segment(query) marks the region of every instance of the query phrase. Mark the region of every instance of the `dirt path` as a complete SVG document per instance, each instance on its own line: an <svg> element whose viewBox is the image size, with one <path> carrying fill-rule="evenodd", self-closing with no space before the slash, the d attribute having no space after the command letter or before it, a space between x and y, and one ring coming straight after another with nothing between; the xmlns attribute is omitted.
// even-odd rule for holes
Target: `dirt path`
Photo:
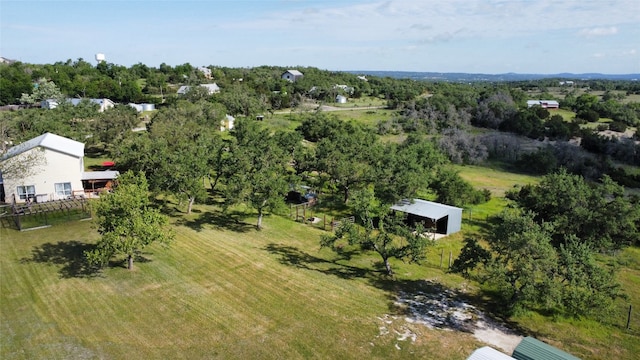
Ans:
<svg viewBox="0 0 640 360"><path fill-rule="evenodd" d="M466 302L455 292L444 288L434 283L426 282L430 288L430 291L411 293L402 292L398 294L395 305L405 313L404 319L405 323L420 324L432 329L436 329L471 333L476 339L504 352L510 355L523 337L498 320L492 318L476 307ZM401 327L402 331L393 330L398 336L397 340L402 341L409 339L415 342L416 334ZM390 325L389 318L398 318L387 314L379 319ZM381 327L381 335L392 332L386 325Z"/></svg>

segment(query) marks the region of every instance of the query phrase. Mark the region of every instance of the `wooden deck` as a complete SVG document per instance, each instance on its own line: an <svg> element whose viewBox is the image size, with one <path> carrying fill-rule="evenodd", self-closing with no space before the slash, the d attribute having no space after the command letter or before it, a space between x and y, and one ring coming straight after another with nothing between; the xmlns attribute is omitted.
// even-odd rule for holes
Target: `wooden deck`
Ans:
<svg viewBox="0 0 640 360"><path fill-rule="evenodd" d="M2 225L7 226L9 222L16 226L18 230L24 230L26 219L34 219L37 224L41 223L45 226L49 225L50 221L55 215L59 215L58 217L66 217L71 218L71 214L82 214L87 218L91 217L88 201L84 196L73 196L67 199L58 200L36 203L37 202L23 203L14 203L5 207L5 211L0 216L2 219ZM5 221L10 218L13 221Z"/></svg>

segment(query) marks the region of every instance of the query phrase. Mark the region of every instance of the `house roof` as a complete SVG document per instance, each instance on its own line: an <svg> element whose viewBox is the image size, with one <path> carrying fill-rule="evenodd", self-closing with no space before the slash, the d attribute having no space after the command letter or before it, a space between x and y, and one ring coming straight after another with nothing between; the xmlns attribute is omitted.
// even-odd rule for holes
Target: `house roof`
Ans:
<svg viewBox="0 0 640 360"><path fill-rule="evenodd" d="M524 337L522 340L514 350L512 356L514 359L521 360L536 360L540 359L551 360L580 360L580 359L572 355L550 345L531 337Z"/></svg>
<svg viewBox="0 0 640 360"><path fill-rule="evenodd" d="M81 180L110 180L115 179L118 175L119 177L119 171L108 170L106 171L98 171L84 172L83 171Z"/></svg>
<svg viewBox="0 0 640 360"><path fill-rule="evenodd" d="M289 73L294 76L303 76L303 75L300 71L296 70L288 70L284 73Z"/></svg>
<svg viewBox="0 0 640 360"><path fill-rule="evenodd" d="M488 346L486 346L478 349L473 352L466 360L514 360L512 357L505 354Z"/></svg>
<svg viewBox="0 0 640 360"><path fill-rule="evenodd" d="M200 86L205 88L210 92L208 93L212 93L220 91L220 90L219 86L215 83L211 83L213 84L200 84Z"/></svg>
<svg viewBox="0 0 640 360"><path fill-rule="evenodd" d="M209 93L212 94L212 93L220 91L220 90L219 86L215 83L211 83L213 84L200 84L199 86L206 88ZM178 90L177 93L180 94L185 94L190 90L191 86L186 85L182 85Z"/></svg>
<svg viewBox="0 0 640 360"><path fill-rule="evenodd" d="M461 211L463 209L447 205L415 198L412 202L406 199L391 207L391 209L427 218L438 220L448 215L452 210Z"/></svg>
<svg viewBox="0 0 640 360"><path fill-rule="evenodd" d="M79 142L65 137L50 133L46 133L39 136L12 147L2 156L2 160L7 159L25 152L40 146L48 149L53 150L80 158L84 156L84 143Z"/></svg>
<svg viewBox="0 0 640 360"><path fill-rule="evenodd" d="M528 106L539 105L545 104L548 105L559 105L558 101L554 100L528 100L527 103Z"/></svg>

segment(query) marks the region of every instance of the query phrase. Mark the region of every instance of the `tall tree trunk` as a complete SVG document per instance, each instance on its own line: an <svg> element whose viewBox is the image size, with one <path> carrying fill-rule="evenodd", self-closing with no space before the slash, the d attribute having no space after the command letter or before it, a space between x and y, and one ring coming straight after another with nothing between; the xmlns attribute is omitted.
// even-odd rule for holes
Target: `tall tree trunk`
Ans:
<svg viewBox="0 0 640 360"><path fill-rule="evenodd" d="M132 270L133 268L133 255L131 254L129 254L127 259L128 261L128 270Z"/></svg>
<svg viewBox="0 0 640 360"><path fill-rule="evenodd" d="M258 214L257 229L260 230L262 229L262 226L263 212L261 207L259 210L258 208Z"/></svg>
<svg viewBox="0 0 640 360"><path fill-rule="evenodd" d="M348 203L349 195L349 188L350 187L346 186L344 188L344 204L347 204Z"/></svg>
<svg viewBox="0 0 640 360"><path fill-rule="evenodd" d="M190 197L189 200L187 212L187 214L191 214L193 205L195 201L195 197Z"/></svg>
<svg viewBox="0 0 640 360"><path fill-rule="evenodd" d="M390 263L388 258L384 258L384 262L386 270L388 275L393 275L393 271L392 271Z"/></svg>

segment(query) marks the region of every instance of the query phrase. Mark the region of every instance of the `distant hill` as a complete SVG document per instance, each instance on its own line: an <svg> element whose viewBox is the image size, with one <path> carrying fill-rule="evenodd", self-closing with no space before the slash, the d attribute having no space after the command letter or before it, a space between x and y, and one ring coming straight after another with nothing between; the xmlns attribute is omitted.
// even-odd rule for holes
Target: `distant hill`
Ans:
<svg viewBox="0 0 640 360"><path fill-rule="evenodd" d="M519 74L515 73L495 74L454 73L420 72L396 71L347 71L345 72L362 75L368 75L380 77L403 78L418 80L445 81L454 82L486 82L517 81L548 79L564 79L587 80L603 79L608 80L621 80L640 81L640 74L608 74L592 73L576 74L570 73L548 74Z"/></svg>

